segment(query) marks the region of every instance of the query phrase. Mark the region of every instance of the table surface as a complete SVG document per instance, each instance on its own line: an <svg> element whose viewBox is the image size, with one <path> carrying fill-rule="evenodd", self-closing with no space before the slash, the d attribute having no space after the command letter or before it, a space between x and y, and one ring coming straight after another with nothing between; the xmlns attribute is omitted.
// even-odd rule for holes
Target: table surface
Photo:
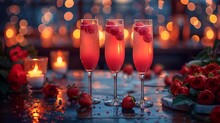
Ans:
<svg viewBox="0 0 220 123"><path fill-rule="evenodd" d="M151 79L145 81L144 92L145 100L153 101L153 107L145 108L143 111L136 107L129 111L125 111L120 107L105 106L104 101L108 99L113 98L113 79L111 73L107 71L96 70L93 74L93 97L98 97L101 101L101 103L92 106L88 108L78 106L78 105L73 102L69 102L66 93L66 85L74 83L82 90L87 91L88 86L88 82L87 75L84 71L77 70L73 71L69 71L64 78L57 74L52 71L48 71L47 76L49 82L54 84L58 87L59 93L56 98L45 98L42 93L33 94L27 93L14 93L9 96L7 100L0 101L0 122L67 122L93 122L98 123L107 122L147 122L151 123L166 122L198 122L190 113L174 110L170 108L163 106L161 102L161 97L165 96L169 94L163 82L164 76L170 73L165 72L159 76L155 76L153 75ZM140 98L140 81L136 72L134 72L131 78L119 72L118 79L118 95L121 99L129 92L134 95L137 100Z"/></svg>

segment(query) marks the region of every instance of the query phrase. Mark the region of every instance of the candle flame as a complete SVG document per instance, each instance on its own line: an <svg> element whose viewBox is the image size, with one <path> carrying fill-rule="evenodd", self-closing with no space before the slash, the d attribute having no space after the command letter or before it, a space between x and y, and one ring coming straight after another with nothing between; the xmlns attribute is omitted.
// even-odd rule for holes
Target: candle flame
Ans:
<svg viewBox="0 0 220 123"><path fill-rule="evenodd" d="M63 62L62 57L59 56L57 59L57 63L62 63Z"/></svg>
<svg viewBox="0 0 220 123"><path fill-rule="evenodd" d="M38 65L36 63L35 66L33 70L35 72L39 71L38 70Z"/></svg>
<svg viewBox="0 0 220 123"><path fill-rule="evenodd" d="M37 64L36 63L33 70L28 72L28 74L33 75L41 75L42 73L41 69L40 71Z"/></svg>

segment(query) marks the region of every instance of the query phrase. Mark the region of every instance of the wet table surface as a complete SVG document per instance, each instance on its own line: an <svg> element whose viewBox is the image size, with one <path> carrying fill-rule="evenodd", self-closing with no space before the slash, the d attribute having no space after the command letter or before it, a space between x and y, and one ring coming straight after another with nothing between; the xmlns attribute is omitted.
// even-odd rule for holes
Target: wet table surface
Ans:
<svg viewBox="0 0 220 123"><path fill-rule="evenodd" d="M104 101L108 99L113 98L113 79L111 73L107 71L96 70L93 74L93 97L98 97L101 101L101 103L92 106L88 108L78 106L78 105L73 102L69 102L66 93L66 85L75 83L82 90L87 91L88 85L88 81L86 72L80 71L69 71L64 79L58 75L51 71L48 71L47 77L49 82L54 84L58 87L59 93L56 98L45 98L42 93L33 94L27 93L15 93L10 95L7 100L1 101L0 110L0 122L6 122L10 123L15 122L59 122L91 122L100 123L117 122L121 123L134 122L138 123L141 122L157 123L162 122L198 122L190 113L178 111L167 107L163 106L161 102L161 97L165 96L169 94L163 82L164 76L170 73L166 72L161 75L157 77L153 75L150 80L145 80L144 95L146 100L153 101L154 106L141 110L137 107L135 107L129 111L122 110L121 106L117 107L105 106ZM132 77L128 77L119 72L118 79L118 97L123 98L129 92L138 100L140 97L140 82L138 76L135 71Z"/></svg>

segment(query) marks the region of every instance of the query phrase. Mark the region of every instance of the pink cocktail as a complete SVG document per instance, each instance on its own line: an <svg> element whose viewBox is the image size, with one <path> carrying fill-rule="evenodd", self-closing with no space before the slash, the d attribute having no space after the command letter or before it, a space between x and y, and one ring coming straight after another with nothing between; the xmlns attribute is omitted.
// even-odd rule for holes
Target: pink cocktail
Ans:
<svg viewBox="0 0 220 123"><path fill-rule="evenodd" d="M106 25L105 42L105 57L108 67L113 75L114 77L114 99L106 101L105 104L109 106L116 106L120 105L120 101L117 97L117 74L120 70L123 64L125 55L125 51L124 32L124 24L122 19L107 19Z"/></svg>
<svg viewBox="0 0 220 123"><path fill-rule="evenodd" d="M99 58L100 53L99 44L99 37L98 24L98 20L96 19L81 19L80 37L80 58L82 63L84 67L88 73L89 85L89 93L92 97L92 71L94 71L97 65ZM98 103L101 102L97 99L93 99L93 103Z"/></svg>
<svg viewBox="0 0 220 123"><path fill-rule="evenodd" d="M146 106L152 106L152 103L150 102L145 102L144 99L144 84L144 77L145 73L149 70L153 60L153 33L152 20L150 19L135 19L133 29L134 29L133 46L133 61L136 69L140 76L141 82L141 100L139 101L139 105L142 109L143 108Z"/></svg>

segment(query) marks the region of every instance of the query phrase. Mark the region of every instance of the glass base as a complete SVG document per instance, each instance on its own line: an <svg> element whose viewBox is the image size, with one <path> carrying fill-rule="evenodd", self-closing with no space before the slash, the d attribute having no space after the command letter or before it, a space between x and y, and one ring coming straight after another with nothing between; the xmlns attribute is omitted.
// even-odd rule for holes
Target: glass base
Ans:
<svg viewBox="0 0 220 123"><path fill-rule="evenodd" d="M120 106L122 102L121 100L117 99L113 99L105 101L105 105L110 106Z"/></svg>
<svg viewBox="0 0 220 123"><path fill-rule="evenodd" d="M97 104L100 103L100 100L96 98L93 98L92 101L93 104Z"/></svg>
<svg viewBox="0 0 220 123"><path fill-rule="evenodd" d="M59 73L55 72L55 78L59 79L63 79L67 78L67 77L66 73Z"/></svg>
<svg viewBox="0 0 220 123"><path fill-rule="evenodd" d="M31 93L42 93L43 87L33 87L29 85L28 86L28 91Z"/></svg>
<svg viewBox="0 0 220 123"><path fill-rule="evenodd" d="M145 101L141 100L137 102L136 101L136 106L141 108L142 109L149 107L152 107L153 106L153 102L149 101Z"/></svg>

